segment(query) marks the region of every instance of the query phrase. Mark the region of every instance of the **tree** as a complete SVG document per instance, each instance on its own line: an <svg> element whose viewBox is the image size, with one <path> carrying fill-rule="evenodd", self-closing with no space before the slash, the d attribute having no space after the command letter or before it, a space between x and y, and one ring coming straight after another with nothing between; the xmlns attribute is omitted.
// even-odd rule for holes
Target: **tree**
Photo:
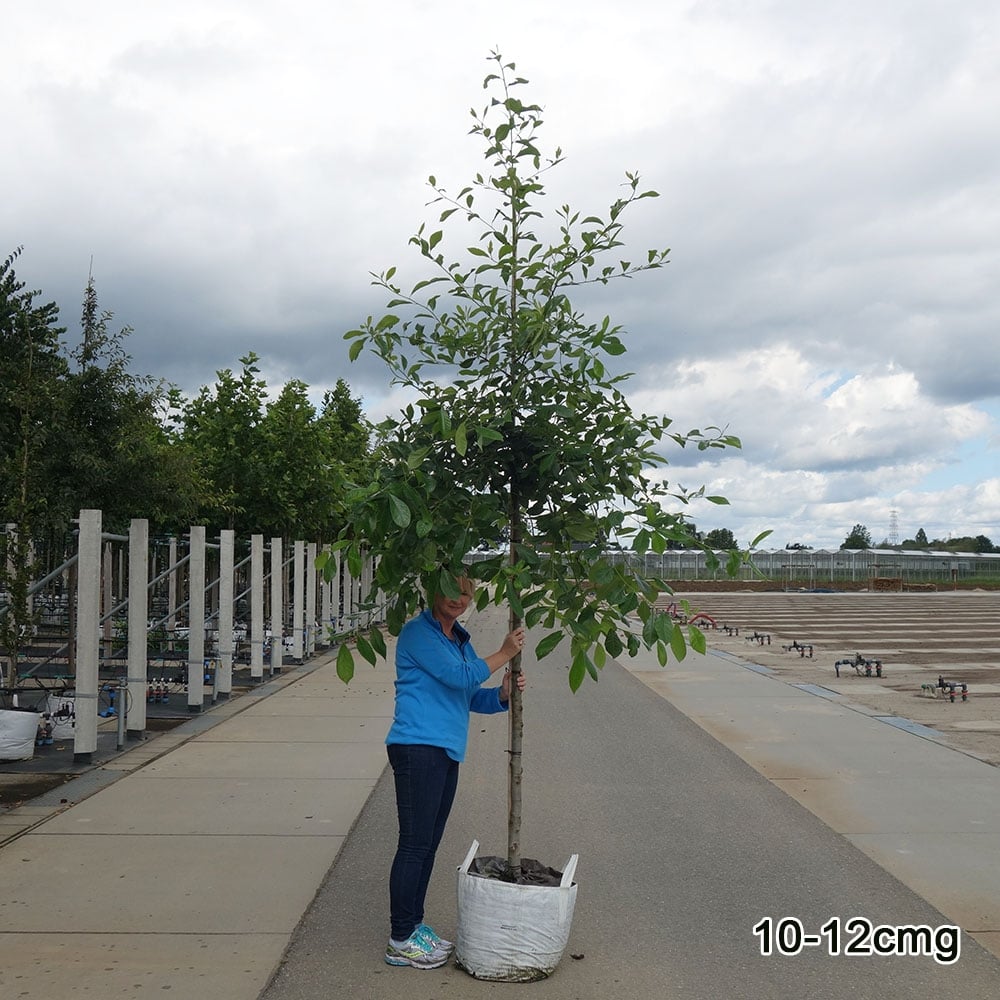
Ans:
<svg viewBox="0 0 1000 1000"><path fill-rule="evenodd" d="M872 547L872 537L869 530L863 524L856 524L840 546L841 549L868 549Z"/></svg>
<svg viewBox="0 0 1000 1000"><path fill-rule="evenodd" d="M240 359L243 369L238 376L228 369L218 371L215 387L204 386L196 399L186 403L174 397L180 441L197 460L207 488L200 516L208 525L233 528L239 533L321 538L331 538L343 523L343 498L348 478L367 479L370 475L370 428L344 380L325 393L320 413L309 399L307 383L294 379L284 385L276 398L270 401L266 382L259 377L258 357L252 351Z"/></svg>
<svg viewBox="0 0 1000 1000"><path fill-rule="evenodd" d="M18 247L0 266L0 428L0 503L4 520L22 522L29 513L42 519L49 505L47 493L53 437L60 425L62 394L67 368L62 339L66 329L58 325L59 311L54 302L36 304L40 291L28 289L17 277L12 266L22 252Z"/></svg>
<svg viewBox="0 0 1000 1000"><path fill-rule="evenodd" d="M7 687L15 686L18 658L23 639L33 625L28 596L35 568L34 543L51 522L48 491L53 432L60 424L60 386L66 370L61 339L64 329L58 326L58 309L54 302L35 304L40 291L26 289L25 283L18 280L12 266L22 251L18 247L0 266L0 428L0 515L5 523L15 523L15 532L5 535L0 550L0 590L5 594L5 605L0 613L0 643L6 651L8 660Z"/></svg>
<svg viewBox="0 0 1000 1000"><path fill-rule="evenodd" d="M132 517L147 517L155 526L178 518L188 523L197 509L200 485L195 463L179 462L171 453L171 442L160 416L167 397L164 385L150 376L135 375L130 369L131 359L123 346L133 330L127 326L114 333L110 328L113 313L99 310L93 275L88 279L81 321L81 343L69 354L72 362L61 391L63 416L52 471L53 506L66 522L82 508L101 508L108 530L124 530Z"/></svg>
<svg viewBox="0 0 1000 1000"><path fill-rule="evenodd" d="M263 480L259 466L262 451L261 428L264 419L267 384L259 377L258 358L252 351L239 359L243 367L238 377L229 369L217 371L217 384L213 387L204 386L197 397L185 406L181 415L181 437L197 460L209 489L203 501L200 517L213 527L234 529L239 534L244 535L257 531L262 521L260 510L252 509L262 490Z"/></svg>
<svg viewBox="0 0 1000 1000"><path fill-rule="evenodd" d="M327 499L329 505L325 537L334 537L344 526L343 496L348 482L368 482L374 474L372 442L373 429L363 413L360 399L353 397L345 380L339 378L334 389L325 391L318 420L324 439L327 463L332 471L334 481L333 492Z"/></svg>
<svg viewBox="0 0 1000 1000"><path fill-rule="evenodd" d="M920 528L916 533L914 540L918 546L927 547L928 541L926 533L924 529Z"/></svg>
<svg viewBox="0 0 1000 1000"><path fill-rule="evenodd" d="M648 250L635 264L615 254L623 245L623 213L656 192L641 189L639 174L627 174L623 192L603 218L562 207L553 213L556 238L542 240L544 176L563 159L560 149L547 159L537 146L542 109L515 96L525 81L494 52L495 71L484 82L492 97L483 112L473 111L473 133L484 141L487 170L454 196L430 177L441 225L454 217L471 225L475 234L462 259L449 262L440 249L445 231L422 225L412 240L428 271L408 292L395 282L396 268L372 276L389 297L387 313L348 333L352 361L367 347L387 365L392 383L406 388L415 401L380 425L381 461L376 477L349 495L351 522L332 549L344 551L351 574L359 576L365 548L376 558L372 591L388 595L387 628L395 635L430 590L456 595L464 556L484 539L509 537L508 553L475 563L469 571L478 579L476 607L507 603L511 629L523 623L547 629L534 651L540 659L568 643L569 684L575 692L588 675L596 680L607 659L652 646L665 664L668 648L680 659L688 646L703 652L706 639L695 627L680 626L656 605L667 584L605 557L600 540L631 536L634 552L664 552L670 543L694 544L680 508L703 494L651 480L644 472L667 463L660 449L669 444L709 449L740 445L737 439L716 428L678 433L669 418L633 413L621 389L628 376L613 374L608 361L625 353L621 330L607 318L594 323L572 308L568 293L572 288L631 276L663 266L668 251ZM521 697L512 684L508 862L515 875L520 869ZM374 629L356 639L359 655L373 663L386 650L381 633ZM345 643L338 652L338 673L346 682L354 673L352 650ZM742 555L734 551L729 564L738 568ZM319 561L330 571L329 553Z"/></svg>
<svg viewBox="0 0 1000 1000"><path fill-rule="evenodd" d="M357 423L350 423L351 400L345 384L338 382L338 390L325 394L322 414L318 414L308 398L308 385L298 380L287 382L278 397L268 405L261 427L262 451L259 457L262 490L257 503L263 523L271 526L271 531L286 537L330 538L338 525L337 514L345 476L345 465L360 475L368 452L366 436ZM343 454L349 449L354 449L352 455Z"/></svg>
<svg viewBox="0 0 1000 1000"><path fill-rule="evenodd" d="M736 539L731 530L727 528L720 528L709 531L705 536L704 543L711 548L717 550L737 550L739 547Z"/></svg>

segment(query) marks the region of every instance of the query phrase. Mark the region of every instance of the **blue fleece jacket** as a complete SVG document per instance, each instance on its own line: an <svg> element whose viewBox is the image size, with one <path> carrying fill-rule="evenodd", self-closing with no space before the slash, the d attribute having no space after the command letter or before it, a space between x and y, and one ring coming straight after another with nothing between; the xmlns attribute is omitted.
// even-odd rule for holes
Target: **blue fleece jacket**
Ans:
<svg viewBox="0 0 1000 1000"><path fill-rule="evenodd" d="M468 631L456 621L453 627L454 640L446 637L439 622L428 608L404 625L398 638L396 649L395 714L386 740L386 744L417 744L437 746L445 750L450 758L459 762L464 760L467 743L470 711L491 714L507 710L507 705L499 700L499 687L481 688L482 683L491 675L490 667L475 653Z"/></svg>

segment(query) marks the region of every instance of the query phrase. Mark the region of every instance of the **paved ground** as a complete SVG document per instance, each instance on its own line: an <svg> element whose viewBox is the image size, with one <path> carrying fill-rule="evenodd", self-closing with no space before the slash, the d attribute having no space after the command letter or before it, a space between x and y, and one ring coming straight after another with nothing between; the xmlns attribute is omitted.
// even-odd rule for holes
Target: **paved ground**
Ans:
<svg viewBox="0 0 1000 1000"><path fill-rule="evenodd" d="M955 592L834 594L815 593L707 594L688 595L691 612L706 614L718 624L740 628L740 635L727 635L720 627L709 633L712 647L768 667L778 678L793 683L812 683L883 716L900 716L935 730L937 740L991 762L1000 765L1000 593L979 591ZM861 675L844 665L838 678L833 664L860 653L865 659L882 661L883 677ZM967 700L951 702L941 689L933 698L923 685L935 685L939 677L968 686ZM812 647L812 656L787 648L793 643ZM763 645L746 637L758 631L771 639Z"/></svg>
<svg viewBox="0 0 1000 1000"><path fill-rule="evenodd" d="M606 668L600 683L571 696L557 657L533 672L527 713L524 851L555 865L579 851L579 901L567 956L552 979L524 988L555 997L981 997L994 996L1000 970L1000 770L940 742L888 724L851 697L745 666L752 645L740 638L735 653L713 632L715 655L660 670L646 660ZM389 969L379 959L385 938L386 868L394 837L391 789L383 777L383 737L391 708L391 671L364 668L346 692L328 660L320 660L156 739L51 794L0 817L9 839L0 851L0 877L8 890L0 906L0 994L5 997L148 996L157 988L185 998L295 1000L310 997L463 997L515 987L478 983L452 967L429 973ZM470 757L431 891L431 914L445 932L454 930L454 869L473 837L499 853L505 840L505 735L502 719L473 726ZM949 966L929 957L831 957L819 946L794 957L761 958L752 927L763 916L797 918L808 933L857 916L886 926L962 924L962 958ZM501 619L488 614L475 625L487 647L503 633ZM777 632L767 613L747 625Z"/></svg>

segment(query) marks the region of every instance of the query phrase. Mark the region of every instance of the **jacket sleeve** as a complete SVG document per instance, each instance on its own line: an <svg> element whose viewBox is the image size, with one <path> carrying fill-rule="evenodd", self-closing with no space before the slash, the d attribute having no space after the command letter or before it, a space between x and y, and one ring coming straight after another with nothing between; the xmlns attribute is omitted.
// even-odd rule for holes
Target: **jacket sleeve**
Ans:
<svg viewBox="0 0 1000 1000"><path fill-rule="evenodd" d="M510 704L500 701L500 687L478 688L472 696L470 707L472 711L482 714L494 714L508 711Z"/></svg>

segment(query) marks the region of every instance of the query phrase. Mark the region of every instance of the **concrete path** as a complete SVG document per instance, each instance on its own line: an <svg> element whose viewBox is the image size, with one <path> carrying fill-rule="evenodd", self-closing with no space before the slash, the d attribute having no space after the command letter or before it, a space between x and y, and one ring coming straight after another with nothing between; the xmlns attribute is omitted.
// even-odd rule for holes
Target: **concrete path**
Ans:
<svg viewBox="0 0 1000 1000"><path fill-rule="evenodd" d="M391 667L367 668L348 689L337 679L332 659L325 656L157 737L118 759L0 818L0 836L11 837L0 850L0 997L65 1000L76 996L146 998L168 994L183 1000L254 1000L266 984L386 764L383 740L392 712Z"/></svg>
<svg viewBox="0 0 1000 1000"><path fill-rule="evenodd" d="M661 670L640 658L628 671L614 665L573 697L557 653L532 670L526 713L524 853L557 866L579 851L577 912L567 954L554 977L525 989L556 998L699 998L990 997L999 983L1000 816L996 769L812 692L793 687L723 657L709 656ZM394 844L395 820L382 743L392 708L391 668L362 666L349 689L339 683L331 659L321 659L147 743L122 759L52 793L74 804L40 800L0 818L0 831L15 834L1 849L0 996L36 998L173 996L193 1000L468 997L517 987L476 982L451 966L427 973L389 968L380 960L387 929L387 869ZM506 735L503 717L474 717L457 801L430 891L428 916L445 933L454 932L454 869L475 837L487 852L503 853L506 836ZM932 957L829 956L824 941L793 956L762 957L753 927L764 917L799 921L805 933L840 930L845 945L852 917L890 928L921 924L931 930L938 957L947 959L947 924L962 924L961 957L950 965ZM503 617L491 610L472 623L480 650L495 648L503 634Z"/></svg>

